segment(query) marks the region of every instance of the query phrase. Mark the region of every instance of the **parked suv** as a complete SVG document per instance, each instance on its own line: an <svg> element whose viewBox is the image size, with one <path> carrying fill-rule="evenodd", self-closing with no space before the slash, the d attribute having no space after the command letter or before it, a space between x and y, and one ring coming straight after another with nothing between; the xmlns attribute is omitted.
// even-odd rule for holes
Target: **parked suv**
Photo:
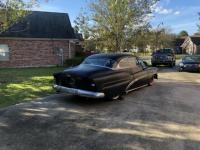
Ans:
<svg viewBox="0 0 200 150"><path fill-rule="evenodd" d="M153 52L151 61L152 65L152 66L163 65L169 65L170 67L174 67L175 65L175 55L173 50L171 49L167 49L168 48L164 49L161 49L154 52Z"/></svg>

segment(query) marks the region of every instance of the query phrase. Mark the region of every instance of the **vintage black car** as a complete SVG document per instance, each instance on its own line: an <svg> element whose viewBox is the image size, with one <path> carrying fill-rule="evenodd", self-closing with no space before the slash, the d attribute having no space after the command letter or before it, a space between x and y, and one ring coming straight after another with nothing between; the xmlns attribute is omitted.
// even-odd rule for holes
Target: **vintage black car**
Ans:
<svg viewBox="0 0 200 150"><path fill-rule="evenodd" d="M167 65L171 67L174 67L175 65L175 60L176 62L175 57L175 55L173 50L172 49L164 48L166 49L161 49L154 52L153 51L151 62L153 67L160 65Z"/></svg>
<svg viewBox="0 0 200 150"><path fill-rule="evenodd" d="M183 71L189 71L200 72L200 55L188 55L186 56L185 56L179 64L178 69L180 72Z"/></svg>
<svg viewBox="0 0 200 150"><path fill-rule="evenodd" d="M64 70L64 72L56 73L54 74L55 82L54 88L59 92L64 92L80 96L92 98L101 98L105 97L111 99L116 99L121 96L139 87L146 85L151 85L156 77L157 79L157 68L148 67L142 60L135 56L128 54L96 54L86 58L80 65Z"/></svg>

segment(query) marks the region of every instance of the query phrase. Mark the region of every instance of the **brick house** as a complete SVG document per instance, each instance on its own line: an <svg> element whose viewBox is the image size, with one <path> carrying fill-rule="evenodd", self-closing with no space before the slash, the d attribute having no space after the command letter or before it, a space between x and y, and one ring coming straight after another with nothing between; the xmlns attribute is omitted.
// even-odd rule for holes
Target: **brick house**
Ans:
<svg viewBox="0 0 200 150"><path fill-rule="evenodd" d="M63 60L74 57L76 44L78 41L75 34L70 22L68 14L63 13L45 12L33 11L21 20L15 24L6 31L0 34L0 67L25 67L48 66L53 66L61 64Z"/></svg>
<svg viewBox="0 0 200 150"><path fill-rule="evenodd" d="M188 54L192 54L190 55L195 54L200 54L200 36L190 36L192 37L188 36L185 40L183 44L181 46L184 51Z"/></svg>

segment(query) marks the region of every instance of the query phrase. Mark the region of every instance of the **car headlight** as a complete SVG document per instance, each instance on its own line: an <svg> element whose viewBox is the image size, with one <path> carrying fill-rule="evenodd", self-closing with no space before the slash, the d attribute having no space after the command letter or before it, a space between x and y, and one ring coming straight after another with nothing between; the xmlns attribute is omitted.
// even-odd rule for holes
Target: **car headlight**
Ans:
<svg viewBox="0 0 200 150"><path fill-rule="evenodd" d="M185 65L181 62L180 64L179 62L179 66L182 67Z"/></svg>
<svg viewBox="0 0 200 150"><path fill-rule="evenodd" d="M171 56L167 56L168 61L169 60L172 60L172 57Z"/></svg>

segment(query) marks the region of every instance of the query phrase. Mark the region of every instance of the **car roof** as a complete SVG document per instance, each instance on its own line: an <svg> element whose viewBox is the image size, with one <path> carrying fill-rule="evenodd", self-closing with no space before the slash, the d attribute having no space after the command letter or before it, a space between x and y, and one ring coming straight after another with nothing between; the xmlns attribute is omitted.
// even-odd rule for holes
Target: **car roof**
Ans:
<svg viewBox="0 0 200 150"><path fill-rule="evenodd" d="M116 60L120 59L124 57L131 57L129 56L135 57L135 56L130 54L124 53L107 53L109 54L105 53L101 53L103 54L95 54L88 57L89 58L94 59L98 58L96 59L103 58L104 58Z"/></svg>

